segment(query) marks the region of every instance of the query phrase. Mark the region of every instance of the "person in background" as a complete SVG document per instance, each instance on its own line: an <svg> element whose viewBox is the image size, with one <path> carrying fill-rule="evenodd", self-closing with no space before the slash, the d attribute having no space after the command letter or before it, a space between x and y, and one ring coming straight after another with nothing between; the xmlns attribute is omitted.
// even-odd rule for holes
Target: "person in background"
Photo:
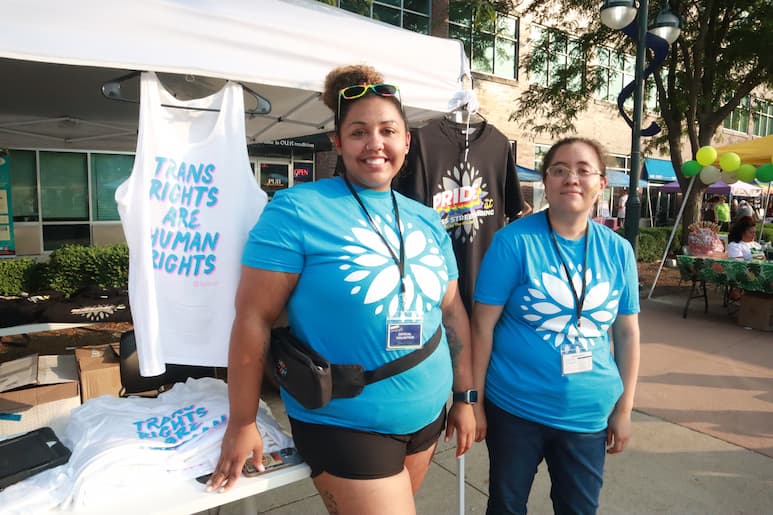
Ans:
<svg viewBox="0 0 773 515"><path fill-rule="evenodd" d="M525 200L523 200L523 208L518 214L516 218L517 219L527 216L533 212L533 208L531 204L530 204Z"/></svg>
<svg viewBox="0 0 773 515"><path fill-rule="evenodd" d="M713 196L705 202L703 207L701 219L704 221L713 222L717 223L716 213L715 208L719 201L719 196Z"/></svg>
<svg viewBox="0 0 773 515"><path fill-rule="evenodd" d="M624 225L626 213L626 204L628 200L628 195L626 191L618 198L618 204L617 213L618 223L620 226Z"/></svg>
<svg viewBox="0 0 773 515"><path fill-rule="evenodd" d="M262 469L263 444L255 420L272 325L285 307L292 333L333 363L360 364L369 371L408 353L411 346L423 346L437 330L442 341L432 354L411 369L369 385L355 398L335 398L319 409L307 409L282 388L281 392L298 452L311 469L311 477L328 511L337 514L415 514L414 497L426 474L446 419L446 403L452 388L459 393L448 412L447 441L457 432L457 456L465 453L474 442L474 424L469 321L457 289L458 273L452 244L435 211L392 191L392 181L404 163L411 141L397 86L385 84L382 75L368 65L338 67L327 75L322 99L335 115L335 146L339 156L339 176L278 191L252 230L244 252L242 274L236 300L237 309L230 342L228 378L230 414L217 465L207 490L227 491L237 480L250 453L257 468ZM408 341L387 336L397 327L413 336Z"/></svg>
<svg viewBox="0 0 773 515"><path fill-rule="evenodd" d="M725 196L720 196L717 203L714 208L716 215L716 221L720 226L720 231L727 232L729 228L730 220L731 222L730 211L730 207L726 200Z"/></svg>
<svg viewBox="0 0 773 515"><path fill-rule="evenodd" d="M755 241L756 231L756 222L752 216L744 216L737 219L730 229L728 236L727 254L729 258L748 261L752 259L752 254L762 253L762 248L759 243Z"/></svg>
<svg viewBox="0 0 773 515"><path fill-rule="evenodd" d="M473 363L475 382L483 402L474 407L477 424L476 440L486 439L490 462L488 515L523 514L539 463L545 459L551 479L551 497L555 513L596 513L606 454L623 452L631 436L631 418L639 364L639 292L635 253L628 242L608 228L589 219L586 212L606 185L604 154L597 142L576 136L556 142L546 154L541 170L550 209L517 221L498 231L484 258L477 283L472 320Z"/></svg>
<svg viewBox="0 0 773 515"><path fill-rule="evenodd" d="M739 202L738 206L734 220L738 220L744 217L752 217L756 223L757 219L757 214L753 207L744 199Z"/></svg>

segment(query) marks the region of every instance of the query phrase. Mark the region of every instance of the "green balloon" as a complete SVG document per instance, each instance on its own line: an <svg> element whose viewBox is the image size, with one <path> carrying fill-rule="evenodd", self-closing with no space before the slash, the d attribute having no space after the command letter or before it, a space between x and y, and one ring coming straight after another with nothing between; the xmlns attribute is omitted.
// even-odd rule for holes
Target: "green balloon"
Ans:
<svg viewBox="0 0 773 515"><path fill-rule="evenodd" d="M736 175L739 180L744 182L749 183L755 178L757 170L755 166L751 164L742 164L736 172Z"/></svg>
<svg viewBox="0 0 773 515"><path fill-rule="evenodd" d="M773 181L773 164L764 164L757 169L756 178L761 182L769 182Z"/></svg>
<svg viewBox="0 0 773 515"><path fill-rule="evenodd" d="M690 160L683 163L681 168L682 174L686 177L691 177L699 174L703 166L695 160Z"/></svg>

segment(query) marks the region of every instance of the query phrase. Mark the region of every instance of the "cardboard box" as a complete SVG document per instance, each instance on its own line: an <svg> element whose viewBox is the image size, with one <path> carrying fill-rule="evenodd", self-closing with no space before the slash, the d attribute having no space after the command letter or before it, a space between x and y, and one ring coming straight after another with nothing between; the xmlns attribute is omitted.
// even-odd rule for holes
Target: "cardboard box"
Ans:
<svg viewBox="0 0 773 515"><path fill-rule="evenodd" d="M119 362L118 356L110 344L94 346L86 346L75 349L75 356L78 366L82 403L89 399L103 395L118 396L121 389Z"/></svg>
<svg viewBox="0 0 773 515"><path fill-rule="evenodd" d="M0 392L11 390L24 386L37 383L38 365L38 353L23 352L2 356L3 360L0 364Z"/></svg>
<svg viewBox="0 0 773 515"><path fill-rule="evenodd" d="M10 435L29 431L40 427L51 426L59 435L63 430L72 409L81 404L76 364L73 355L44 355L37 358L37 384L0 393L0 435Z"/></svg>
<svg viewBox="0 0 773 515"><path fill-rule="evenodd" d="M741 299L741 305L738 312L737 324L744 326L764 331L773 331L773 295L769 295L747 292Z"/></svg>

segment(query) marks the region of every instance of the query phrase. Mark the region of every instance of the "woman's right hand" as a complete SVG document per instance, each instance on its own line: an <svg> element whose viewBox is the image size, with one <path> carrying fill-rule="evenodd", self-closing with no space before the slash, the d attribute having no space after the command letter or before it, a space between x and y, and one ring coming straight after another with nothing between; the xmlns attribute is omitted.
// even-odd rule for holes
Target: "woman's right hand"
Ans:
<svg viewBox="0 0 773 515"><path fill-rule="evenodd" d="M236 425L229 423L222 441L220 456L216 467L207 484L206 491L224 492L230 490L241 475L244 463L251 453L257 470L264 471L262 462L263 446L262 438L255 422L244 425Z"/></svg>
<svg viewBox="0 0 773 515"><path fill-rule="evenodd" d="M480 442L484 440L486 436L487 432L487 421L484 408L482 402L479 402L473 406L476 424L476 430L475 441Z"/></svg>

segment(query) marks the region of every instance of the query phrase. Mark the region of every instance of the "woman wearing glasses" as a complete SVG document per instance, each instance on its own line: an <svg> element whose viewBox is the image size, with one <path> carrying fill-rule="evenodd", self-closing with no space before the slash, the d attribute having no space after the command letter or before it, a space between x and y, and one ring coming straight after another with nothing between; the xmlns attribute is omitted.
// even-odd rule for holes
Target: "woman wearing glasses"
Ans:
<svg viewBox="0 0 773 515"><path fill-rule="evenodd" d="M263 446L255 421L271 326L286 306L292 332L332 363L359 364L369 371L427 344L437 332L441 342L431 354L413 368L366 386L356 398L335 398L321 408L307 409L282 388L296 446L311 469L313 481L330 514L415 514L414 497L424 477L446 419L445 405L451 391L469 391L473 385L468 319L457 290L457 271L451 243L435 211L392 191L392 180L402 167L411 142L397 87L383 83L383 77L370 66L351 66L334 69L326 78L323 102L335 112L335 146L339 156L338 176L277 192L252 231L244 253L242 275L236 301L237 311L230 342L229 367L230 416L218 464L208 488L225 491L233 485L250 453L260 462ZM475 435L472 405L459 401L449 410L446 440L456 432L459 456L471 446Z"/></svg>
<svg viewBox="0 0 773 515"><path fill-rule="evenodd" d="M526 514L526 504L538 464L545 459L552 480L551 497L555 513L589 514L596 513L606 452L616 453L625 449L631 434L631 417L639 360L639 295L635 256L629 243L606 227L589 220L588 211L606 184L603 152L596 142L582 138L567 138L554 144L544 158L542 173L549 209L517 221L498 231L483 260L474 297L472 324L474 383L485 400L476 406L477 440L486 439L490 460L489 514Z"/></svg>

